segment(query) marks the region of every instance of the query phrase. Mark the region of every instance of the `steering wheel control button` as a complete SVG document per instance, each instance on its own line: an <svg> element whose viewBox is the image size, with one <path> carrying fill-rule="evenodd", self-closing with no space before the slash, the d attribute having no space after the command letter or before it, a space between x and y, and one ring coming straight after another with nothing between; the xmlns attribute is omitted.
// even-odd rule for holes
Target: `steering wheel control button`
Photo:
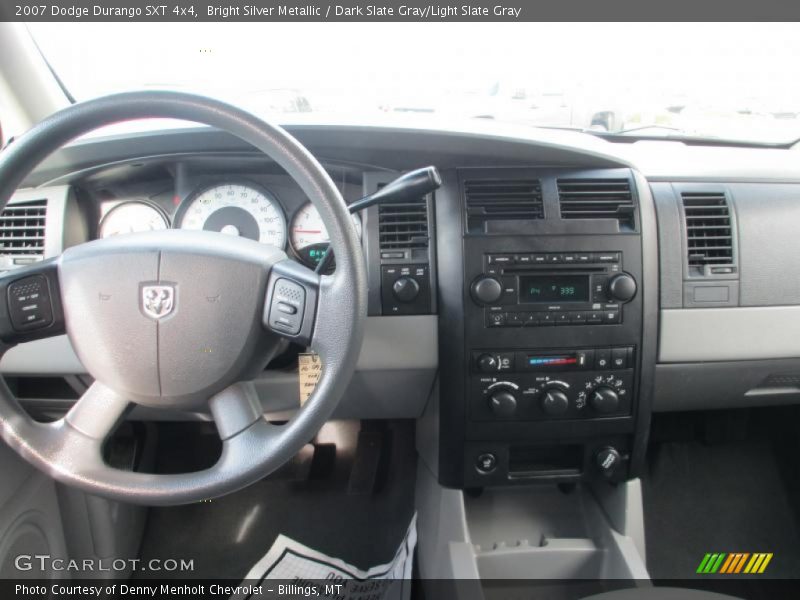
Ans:
<svg viewBox="0 0 800 600"><path fill-rule="evenodd" d="M482 474L488 474L494 471L497 465L497 457L492 453L488 452L479 455L476 460L475 467L478 472Z"/></svg>
<svg viewBox="0 0 800 600"><path fill-rule="evenodd" d="M33 275L11 283L8 287L8 304L10 320L14 329L18 331L29 331L47 327L53 323L53 311L47 279L42 275Z"/></svg>
<svg viewBox="0 0 800 600"><path fill-rule="evenodd" d="M287 303L283 302L278 302L277 307L278 311L282 312L288 315L295 315L298 311L297 307Z"/></svg>
<svg viewBox="0 0 800 600"><path fill-rule="evenodd" d="M279 331L294 335L300 332L302 325L303 314L305 306L305 289L299 284L286 278L281 278L275 283L269 320L269 325Z"/></svg>

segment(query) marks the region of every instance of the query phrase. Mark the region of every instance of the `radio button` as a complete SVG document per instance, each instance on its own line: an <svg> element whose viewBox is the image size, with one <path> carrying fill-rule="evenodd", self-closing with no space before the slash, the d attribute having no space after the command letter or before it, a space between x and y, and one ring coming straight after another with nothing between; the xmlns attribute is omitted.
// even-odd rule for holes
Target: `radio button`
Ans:
<svg viewBox="0 0 800 600"><path fill-rule="evenodd" d="M601 252L599 253L595 253L595 261L602 263L614 263L620 261L620 252Z"/></svg>
<svg viewBox="0 0 800 600"><path fill-rule="evenodd" d="M575 311L570 313L570 319L571 323L575 324L579 324L581 325L586 323L588 318L587 313L581 311L579 312Z"/></svg>
<svg viewBox="0 0 800 600"><path fill-rule="evenodd" d="M548 254L547 257L547 262L551 264L558 264L563 262L563 255L561 254Z"/></svg>
<svg viewBox="0 0 800 600"><path fill-rule="evenodd" d="M575 264L577 261L577 255L573 254L564 254L563 257L563 262L566 264Z"/></svg>
<svg viewBox="0 0 800 600"><path fill-rule="evenodd" d="M517 300L517 277L502 277L502 292L504 297L500 300L510 304L516 304Z"/></svg>
<svg viewBox="0 0 800 600"><path fill-rule="evenodd" d="M554 313L555 319L555 325L570 325L570 313L566 312L558 312Z"/></svg>
<svg viewBox="0 0 800 600"><path fill-rule="evenodd" d="M590 324L598 324L603 322L603 312L587 312L587 322Z"/></svg>
<svg viewBox="0 0 800 600"><path fill-rule="evenodd" d="M490 264L514 264L516 258L512 255L489 255L488 260Z"/></svg>
<svg viewBox="0 0 800 600"><path fill-rule="evenodd" d="M605 370L611 368L611 351L608 349L596 349L595 352L595 358L594 363L595 369Z"/></svg>
<svg viewBox="0 0 800 600"><path fill-rule="evenodd" d="M592 254L590 253L580 253L576 255L578 263L587 264L592 262Z"/></svg>
<svg viewBox="0 0 800 600"><path fill-rule="evenodd" d="M607 287L608 277L599 275L595 275L592 279L592 297L594 302L604 302L608 299L607 294Z"/></svg>
<svg viewBox="0 0 800 600"><path fill-rule="evenodd" d="M528 312L524 313L520 313L524 315L524 326L535 326L539 324L539 320L538 313L532 312Z"/></svg>
<svg viewBox="0 0 800 600"><path fill-rule="evenodd" d="M499 312L488 312L486 315L486 325L489 327L500 327L505 326L506 322L506 317L505 313Z"/></svg>
<svg viewBox="0 0 800 600"><path fill-rule="evenodd" d="M555 325L555 313L547 312L539 312L538 325Z"/></svg>
<svg viewBox="0 0 800 600"><path fill-rule="evenodd" d="M601 314L603 314L603 323L608 324L617 324L621 323L621 311L606 311Z"/></svg>
<svg viewBox="0 0 800 600"><path fill-rule="evenodd" d="M511 312L507 313L506 320L506 325L513 327L522 327L525 322L523 315L523 313Z"/></svg>
<svg viewBox="0 0 800 600"><path fill-rule="evenodd" d="M533 255L529 254L522 254L516 256L516 260L517 264L521 264L525 265L532 264L533 262Z"/></svg>
<svg viewBox="0 0 800 600"><path fill-rule="evenodd" d="M546 264L548 261L548 256L545 254L533 254L532 256L532 260L534 264Z"/></svg>
<svg viewBox="0 0 800 600"><path fill-rule="evenodd" d="M483 276L476 280L472 285L471 290L473 298L478 304L492 304L500 300L503 294L503 285L496 278Z"/></svg>

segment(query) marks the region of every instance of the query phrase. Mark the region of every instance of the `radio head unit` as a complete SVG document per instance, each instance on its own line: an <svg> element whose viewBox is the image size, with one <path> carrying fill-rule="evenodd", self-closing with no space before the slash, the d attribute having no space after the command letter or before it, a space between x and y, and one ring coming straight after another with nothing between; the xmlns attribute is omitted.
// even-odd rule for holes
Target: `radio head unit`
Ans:
<svg viewBox="0 0 800 600"><path fill-rule="evenodd" d="M473 301L485 308L486 327L550 325L617 324L622 322L622 304L634 299L637 289L636 282L632 275L623 271L623 252L564 252L532 254L486 254L483 258L483 273L473 281L470 290Z"/></svg>

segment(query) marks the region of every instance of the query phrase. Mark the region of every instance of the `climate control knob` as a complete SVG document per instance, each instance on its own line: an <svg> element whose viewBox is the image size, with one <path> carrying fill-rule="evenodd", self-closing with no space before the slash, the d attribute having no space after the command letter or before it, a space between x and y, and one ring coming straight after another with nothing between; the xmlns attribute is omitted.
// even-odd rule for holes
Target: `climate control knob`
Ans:
<svg viewBox="0 0 800 600"><path fill-rule="evenodd" d="M543 412L550 416L556 416L563 415L569 409L569 399L563 391L556 389L546 389L541 399L541 407Z"/></svg>
<svg viewBox="0 0 800 600"><path fill-rule="evenodd" d="M493 393L490 399L490 405L491 409L496 416L503 417L509 417L513 416L517 408L517 399L510 391L504 390Z"/></svg>
<svg viewBox="0 0 800 600"><path fill-rule="evenodd" d="M503 291L502 285L500 281L493 277L484 276L478 279L471 286L472 297L477 303L486 305L495 303L502 297Z"/></svg>
<svg viewBox="0 0 800 600"><path fill-rule="evenodd" d="M612 277L609 281L607 287L608 294L611 299L620 302L627 302L633 299L637 290L636 280L630 275L626 273L621 273Z"/></svg>
<svg viewBox="0 0 800 600"><path fill-rule="evenodd" d="M619 397L617 393L614 389L604 386L602 386L595 389L592 393L589 399L590 406L596 411L600 413L610 413L616 411L619 406Z"/></svg>

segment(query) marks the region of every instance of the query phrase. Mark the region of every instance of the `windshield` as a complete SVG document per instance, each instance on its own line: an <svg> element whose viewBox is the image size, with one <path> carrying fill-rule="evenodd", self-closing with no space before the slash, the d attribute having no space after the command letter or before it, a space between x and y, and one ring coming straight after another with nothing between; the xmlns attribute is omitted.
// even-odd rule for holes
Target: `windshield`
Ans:
<svg viewBox="0 0 800 600"><path fill-rule="evenodd" d="M509 122L522 126L584 129L635 136L685 136L782 144L800 137L800 88L796 76L800 39L790 24L584 24L518 23L482 24L456 23L286 24L222 23L207 24L83 23L29 24L31 33L66 88L78 101L123 90L156 89L191 91L217 97L279 122L357 120L390 117L415 127L442 120L481 119Z"/></svg>

